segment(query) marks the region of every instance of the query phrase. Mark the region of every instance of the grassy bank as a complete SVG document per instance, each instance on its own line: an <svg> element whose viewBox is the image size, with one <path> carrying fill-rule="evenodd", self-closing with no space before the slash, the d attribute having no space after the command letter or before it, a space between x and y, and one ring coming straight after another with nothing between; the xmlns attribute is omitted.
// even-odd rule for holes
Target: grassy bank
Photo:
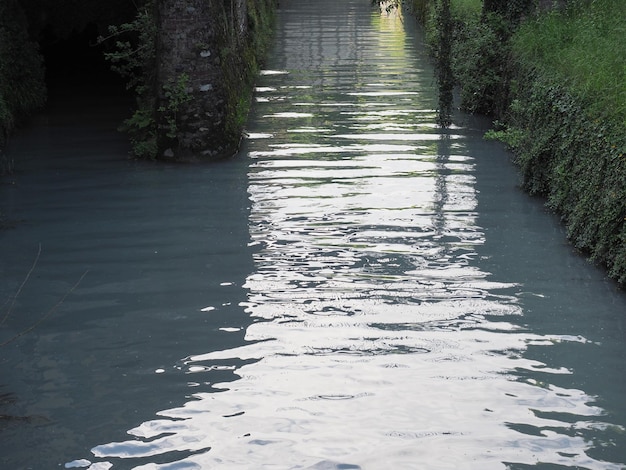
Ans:
<svg viewBox="0 0 626 470"><path fill-rule="evenodd" d="M461 107L467 111L491 115L495 120L495 129L487 134L505 141L515 153L523 178L523 187L531 193L546 197L548 206L562 216L571 243L595 262L606 267L609 275L626 286L626 63L623 52L626 48L626 3L609 0L570 0L566 2L552 2L540 9L529 2L518 17L511 11L487 11L482 0L452 0L451 7L454 28L453 71L461 92ZM436 0L410 0L427 28L427 35L435 57L437 52L435 10Z"/></svg>
<svg viewBox="0 0 626 470"><path fill-rule="evenodd" d="M626 48L626 3L606 0L595 0L591 2L578 2L564 11L553 11L524 23L511 41L518 78L514 99L509 109L504 137L512 144L524 177L524 185L530 192L546 196L550 207L562 215L570 238L575 247L590 255L593 260L607 267L610 276L626 285L626 60L623 52Z"/></svg>

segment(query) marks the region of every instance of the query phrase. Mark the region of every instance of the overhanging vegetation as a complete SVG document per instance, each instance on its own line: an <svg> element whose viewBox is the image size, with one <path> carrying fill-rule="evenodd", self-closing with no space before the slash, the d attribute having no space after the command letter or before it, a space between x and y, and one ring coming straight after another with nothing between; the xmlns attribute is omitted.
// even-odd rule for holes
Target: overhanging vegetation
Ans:
<svg viewBox="0 0 626 470"><path fill-rule="evenodd" d="M606 266L609 276L626 285L626 55L626 3L607 0L575 0L537 3L525 0L498 2L487 0L451 0L452 70L461 95L460 107L466 111L489 115L494 118L494 129L486 135L505 141L514 152L523 177L523 185L530 193L545 196L549 207L562 215L571 243L597 263ZM436 7L442 0L406 0L426 27L428 41L435 57L440 46Z"/></svg>

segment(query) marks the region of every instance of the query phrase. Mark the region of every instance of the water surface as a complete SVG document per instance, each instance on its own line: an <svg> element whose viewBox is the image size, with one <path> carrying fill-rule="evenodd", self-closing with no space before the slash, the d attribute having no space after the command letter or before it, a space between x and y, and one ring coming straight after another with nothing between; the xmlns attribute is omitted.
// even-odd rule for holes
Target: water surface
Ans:
<svg viewBox="0 0 626 470"><path fill-rule="evenodd" d="M482 139L486 123L462 114L446 132L436 127L433 70L411 20L379 12L366 0L281 1L274 48L259 80L243 148L236 159L210 166L168 166L125 162L122 141L99 119L60 121L53 115L13 145L28 169L1 192L12 217L22 219L14 229L0 233L2 290L10 314L0 330L2 340L27 328L62 299L59 307L34 330L1 350L2 391L15 397L1 412L29 418L2 422L1 461L7 468L172 469L210 468L425 469L625 468L626 464L624 294L569 247L557 219L518 189L516 172L502 146ZM37 264L21 291L20 287L35 258Z"/></svg>

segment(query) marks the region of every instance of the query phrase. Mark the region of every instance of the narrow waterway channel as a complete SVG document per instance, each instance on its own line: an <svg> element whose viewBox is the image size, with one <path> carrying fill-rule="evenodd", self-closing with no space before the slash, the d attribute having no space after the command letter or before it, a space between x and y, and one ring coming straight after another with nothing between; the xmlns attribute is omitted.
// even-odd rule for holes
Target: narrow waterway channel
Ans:
<svg viewBox="0 0 626 470"><path fill-rule="evenodd" d="M19 171L0 187L1 211L13 227L0 232L0 343L36 326L0 349L0 468L11 469L87 468L92 469L429 469L626 468L625 294L570 248L557 218L518 189L516 171L501 144L483 141L484 121L460 114L446 132L436 127L436 93L432 67L412 19L379 11L366 0L281 0L275 40L257 87L245 139L239 156L219 164L194 166L133 162L126 159L127 145L113 128L126 111L107 97L61 101L10 143Z"/></svg>

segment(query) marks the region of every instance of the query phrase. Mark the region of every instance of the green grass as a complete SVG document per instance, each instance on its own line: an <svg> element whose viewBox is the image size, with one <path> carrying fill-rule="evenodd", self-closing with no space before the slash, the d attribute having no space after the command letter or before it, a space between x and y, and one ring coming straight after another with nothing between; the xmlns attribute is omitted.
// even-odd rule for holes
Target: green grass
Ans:
<svg viewBox="0 0 626 470"><path fill-rule="evenodd" d="M573 246L607 269L608 275L626 288L626 128L626 0L567 0L567 9L540 10L516 23L508 23L506 16L482 15L482 0L450 0L456 27L453 49L453 66L456 79L460 87L461 108L470 112L487 113L500 123L489 135L504 141L512 148L523 180L522 185L529 193L545 196L547 205L561 216ZM438 25L432 15L434 0L411 0L427 13L420 17L425 25L427 42L434 55L438 49Z"/></svg>
<svg viewBox="0 0 626 470"><path fill-rule="evenodd" d="M477 18L480 16L482 9L482 0L451 0L451 12L453 17L463 21L467 21L473 18ZM418 19L424 21L428 15L433 11L435 4L435 0L407 0L408 5L414 12L418 12Z"/></svg>
<svg viewBox="0 0 626 470"><path fill-rule="evenodd" d="M512 45L514 54L526 64L533 64L544 77L548 77L556 83L564 84L574 93L589 105L589 110L601 118L615 120L626 125L626 41L626 2L610 0L595 0L591 2L579 2L565 11L553 11L536 19L523 23L513 39Z"/></svg>
<svg viewBox="0 0 626 470"><path fill-rule="evenodd" d="M512 57L517 64L512 105L508 109L509 127L504 132L515 152L523 177L523 185L530 192L546 196L548 206L561 215L573 245L607 268L609 276L626 286L626 156L626 59L626 2L609 0L573 0L568 10L546 12L523 23L512 39Z"/></svg>
<svg viewBox="0 0 626 470"><path fill-rule="evenodd" d="M472 19L476 19L480 16L482 9L482 0L451 0L451 12L453 17L466 21Z"/></svg>

